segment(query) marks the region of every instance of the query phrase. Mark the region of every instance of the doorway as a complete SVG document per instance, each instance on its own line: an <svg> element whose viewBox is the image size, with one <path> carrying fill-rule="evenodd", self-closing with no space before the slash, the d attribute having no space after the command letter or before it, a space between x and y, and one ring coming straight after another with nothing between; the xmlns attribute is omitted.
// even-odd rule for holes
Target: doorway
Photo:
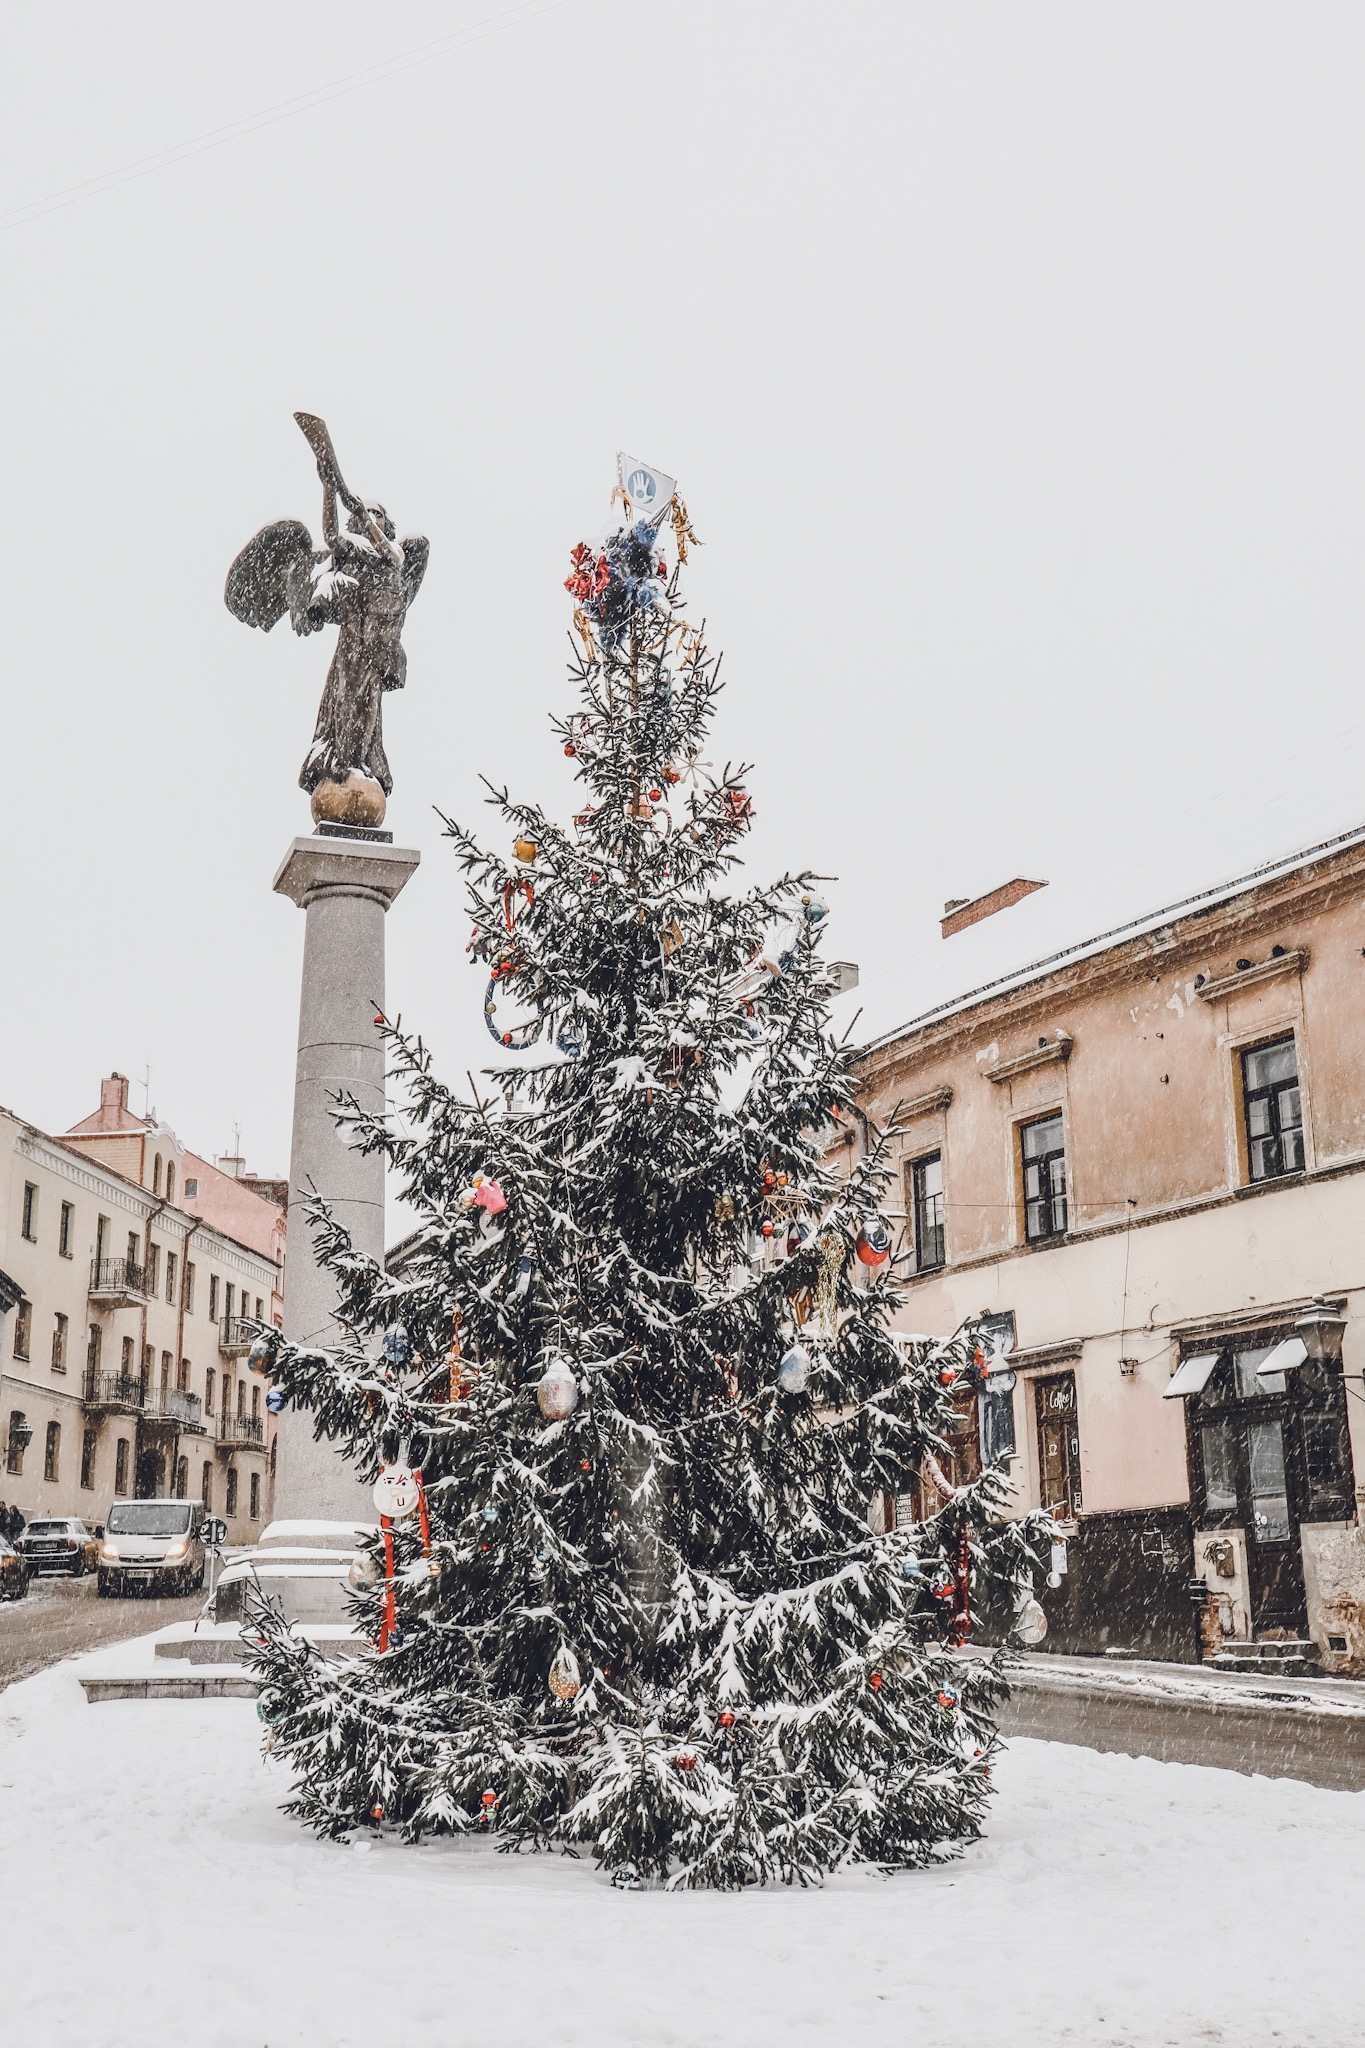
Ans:
<svg viewBox="0 0 1365 2048"><path fill-rule="evenodd" d="M1081 1512L1081 1475L1075 1373L1065 1373L1034 1382L1035 1393L1041 1505L1059 1521L1074 1522Z"/></svg>

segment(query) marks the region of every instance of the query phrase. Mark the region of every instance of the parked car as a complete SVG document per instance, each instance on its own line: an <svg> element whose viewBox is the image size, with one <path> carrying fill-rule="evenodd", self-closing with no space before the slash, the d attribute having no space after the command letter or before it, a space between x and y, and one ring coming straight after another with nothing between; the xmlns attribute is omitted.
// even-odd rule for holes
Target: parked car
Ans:
<svg viewBox="0 0 1365 2048"><path fill-rule="evenodd" d="M18 1600L27 1594L30 1576L30 1567L23 1557L7 1539L0 1537L0 1599Z"/></svg>
<svg viewBox="0 0 1365 2048"><path fill-rule="evenodd" d="M101 1597L131 1591L154 1591L161 1595L203 1586L205 1575L205 1550L200 1536L205 1512L200 1502L177 1499L115 1501L110 1508L99 1553L97 1591Z"/></svg>
<svg viewBox="0 0 1365 2048"><path fill-rule="evenodd" d="M81 1520L73 1518L34 1519L24 1528L15 1545L33 1574L54 1573L80 1577L97 1569L99 1554L99 1540Z"/></svg>

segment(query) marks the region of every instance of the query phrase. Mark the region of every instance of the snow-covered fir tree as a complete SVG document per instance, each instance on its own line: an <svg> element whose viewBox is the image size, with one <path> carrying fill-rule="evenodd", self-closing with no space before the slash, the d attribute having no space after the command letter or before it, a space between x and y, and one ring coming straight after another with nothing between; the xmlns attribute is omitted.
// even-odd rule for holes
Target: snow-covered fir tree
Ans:
<svg viewBox="0 0 1365 2048"><path fill-rule="evenodd" d="M751 811L742 776L704 762L719 676L652 527L640 522L572 558L578 709L556 728L584 792L569 829L497 792L504 836L492 852L448 826L474 907L473 951L489 964L488 1027L519 1065L464 1094L443 1085L420 1041L384 1024L401 1111L390 1122L346 1111L352 1141L385 1154L419 1223L392 1272L358 1256L320 1203L314 1225L350 1341L327 1354L263 1340L277 1389L373 1481L395 1512L366 1550L354 1599L368 1649L332 1664L266 1614L254 1652L271 1746L297 1774L290 1810L331 1836L380 1820L408 1836L486 1828L513 1847L586 1844L619 1881L733 1887L773 1880L815 1882L847 1860L916 1865L975 1835L987 1803L1000 1675L990 1658L963 1655L976 1603L991 1583L1010 1597L1029 1569L1032 1525L1006 1522L999 1474L953 1491L936 1463L951 1405L981 1365L971 1328L934 1344L893 1335L897 1263L880 1206L893 1171L894 1129L835 1172L826 1155L855 1098L849 1060L828 1031L830 983L819 957L827 909L811 875L727 892ZM908 1497L920 1483L933 1504L920 1522L873 1531L869 1504Z"/></svg>

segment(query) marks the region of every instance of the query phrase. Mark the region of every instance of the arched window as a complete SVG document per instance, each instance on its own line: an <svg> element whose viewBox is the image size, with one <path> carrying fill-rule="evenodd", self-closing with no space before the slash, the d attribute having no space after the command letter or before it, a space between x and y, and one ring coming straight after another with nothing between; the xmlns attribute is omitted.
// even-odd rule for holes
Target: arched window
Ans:
<svg viewBox="0 0 1365 2048"><path fill-rule="evenodd" d="M24 1411L15 1410L10 1412L7 1442L7 1471L13 1475L22 1475L24 1453L32 1433L26 1422Z"/></svg>
<svg viewBox="0 0 1365 2048"><path fill-rule="evenodd" d="M236 1467L229 1466L226 1475L226 1514L229 1519L235 1518L237 1512L238 1474Z"/></svg>
<svg viewBox="0 0 1365 2048"><path fill-rule="evenodd" d="M44 1481L56 1483L59 1475L60 1425L54 1421L47 1425L45 1442L44 1465Z"/></svg>
<svg viewBox="0 0 1365 2048"><path fill-rule="evenodd" d="M174 1162L168 1162L166 1169L166 1198L168 1203L173 1203L175 1199L176 1183L176 1170Z"/></svg>
<svg viewBox="0 0 1365 2048"><path fill-rule="evenodd" d="M159 1197L161 1191L162 1169L163 1164L161 1155L157 1154L154 1158L152 1192Z"/></svg>

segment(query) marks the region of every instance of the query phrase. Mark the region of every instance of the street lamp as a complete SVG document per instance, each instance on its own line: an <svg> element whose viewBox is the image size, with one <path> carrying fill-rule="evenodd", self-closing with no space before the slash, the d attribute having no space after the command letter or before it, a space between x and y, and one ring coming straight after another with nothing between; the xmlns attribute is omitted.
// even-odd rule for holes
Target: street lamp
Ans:
<svg viewBox="0 0 1365 2048"><path fill-rule="evenodd" d="M1309 1360L1318 1365L1333 1368L1340 1368L1346 1319L1334 1310L1320 1297L1315 1297L1309 1308L1295 1320L1294 1331L1303 1341Z"/></svg>

